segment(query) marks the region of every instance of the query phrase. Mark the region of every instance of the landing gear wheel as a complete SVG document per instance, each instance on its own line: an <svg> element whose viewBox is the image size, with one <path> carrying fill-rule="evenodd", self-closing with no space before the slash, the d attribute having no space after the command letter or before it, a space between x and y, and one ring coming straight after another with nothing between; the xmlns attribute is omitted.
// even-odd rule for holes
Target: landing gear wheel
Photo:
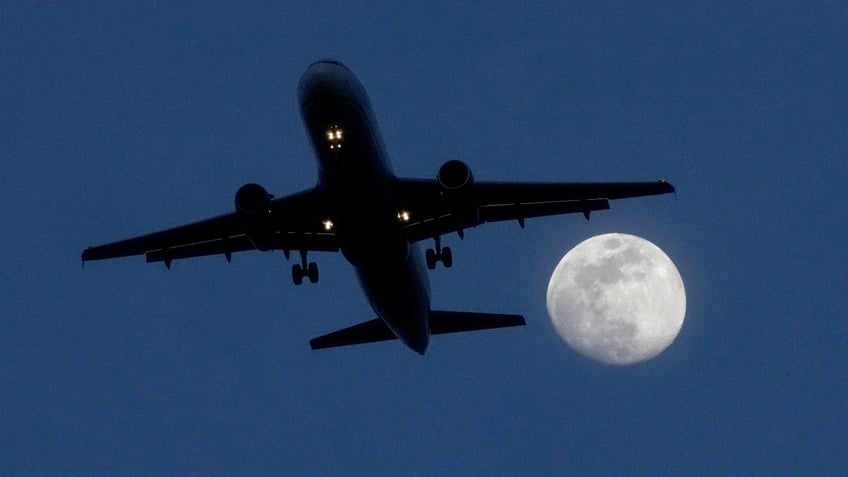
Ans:
<svg viewBox="0 0 848 477"><path fill-rule="evenodd" d="M453 262L452 257L452 253L450 247L444 247L442 250L440 259L445 267L446 268L451 268Z"/></svg>
<svg viewBox="0 0 848 477"><path fill-rule="evenodd" d="M303 269L300 264L296 264L292 266L292 278L295 285L300 285L303 283L304 273Z"/></svg>
<svg viewBox="0 0 848 477"><path fill-rule="evenodd" d="M434 270L436 266L437 261L436 252L432 249L428 248L425 253L425 257L427 268L430 270Z"/></svg>
<svg viewBox="0 0 848 477"><path fill-rule="evenodd" d="M318 268L316 262L310 262L305 273L309 277L310 283L314 284L318 282L319 276Z"/></svg>
<svg viewBox="0 0 848 477"><path fill-rule="evenodd" d="M307 250L300 250L301 263L292 265L292 279L295 285L302 285L304 277L308 277L311 284L317 283L319 278L318 265L314 262L307 262Z"/></svg>

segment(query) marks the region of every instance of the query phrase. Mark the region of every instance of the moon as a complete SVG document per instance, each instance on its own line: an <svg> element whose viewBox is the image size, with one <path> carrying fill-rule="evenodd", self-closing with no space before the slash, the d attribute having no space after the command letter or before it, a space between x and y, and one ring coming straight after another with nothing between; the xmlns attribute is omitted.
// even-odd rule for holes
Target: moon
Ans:
<svg viewBox="0 0 848 477"><path fill-rule="evenodd" d="M547 291L547 310L555 329L569 346L584 356L609 364L620 365L634 364L653 358L669 346L678 334L685 316L686 298L682 278L670 258L659 247L644 239L630 234L610 233L589 238L571 249L561 260L552 274Z"/></svg>

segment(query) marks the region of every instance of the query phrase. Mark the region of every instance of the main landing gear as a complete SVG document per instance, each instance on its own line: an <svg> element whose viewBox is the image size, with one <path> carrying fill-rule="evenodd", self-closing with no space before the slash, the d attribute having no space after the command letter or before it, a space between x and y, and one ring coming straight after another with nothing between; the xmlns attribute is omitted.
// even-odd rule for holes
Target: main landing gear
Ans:
<svg viewBox="0 0 848 477"><path fill-rule="evenodd" d="M425 257L427 268L431 270L435 269L437 263L440 262L447 268L452 267L452 253L450 247L446 247L442 248L441 245L440 237L435 237L435 250L430 248L425 251Z"/></svg>
<svg viewBox="0 0 848 477"><path fill-rule="evenodd" d="M292 278L295 285L302 285L304 277L308 277L310 282L314 284L318 282L319 276L318 268L315 262L307 262L307 251L300 251L301 260L302 264L294 264L292 267Z"/></svg>

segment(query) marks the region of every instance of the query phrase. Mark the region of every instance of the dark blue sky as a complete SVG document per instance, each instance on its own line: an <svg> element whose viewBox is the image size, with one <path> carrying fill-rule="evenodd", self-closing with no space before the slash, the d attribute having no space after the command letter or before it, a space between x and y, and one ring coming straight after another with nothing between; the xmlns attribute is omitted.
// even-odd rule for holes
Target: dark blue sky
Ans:
<svg viewBox="0 0 848 477"><path fill-rule="evenodd" d="M848 342L845 232L848 143L848 12L841 2L745 2L745 6L685 2L534 5L479 4L377 7L371 4L329 2L308 7L198 3L5 2L0 20L0 134L2 205L0 293L0 475L837 475L845 472L848 437ZM529 220L525 231L512 223L488 225L445 240L454 250L455 268L431 272L434 308L524 313L527 328L437 337L424 358L395 343L311 353L308 338L373 317L341 255L313 254L323 273L318 286L293 287L282 255L251 253L179 262L170 271L137 258L79 266L81 248L226 212L239 185L256 180L278 195L312 186L317 175L295 102L296 81L311 61L328 55L347 62L367 88L398 174L431 177L447 159L462 158L480 179L588 181L669 179L679 195L614 203L587 223L581 216ZM631 233L652 240L674 260L687 287L687 317L677 341L653 361L630 367L608 367L580 357L558 338L545 313L545 292L550 274L563 254L583 239L605 232Z"/></svg>

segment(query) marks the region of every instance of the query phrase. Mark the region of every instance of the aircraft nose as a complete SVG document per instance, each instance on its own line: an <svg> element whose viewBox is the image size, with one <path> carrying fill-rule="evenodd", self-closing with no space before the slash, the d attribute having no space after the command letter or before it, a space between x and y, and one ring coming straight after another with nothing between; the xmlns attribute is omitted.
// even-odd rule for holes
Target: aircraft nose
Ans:
<svg viewBox="0 0 848 477"><path fill-rule="evenodd" d="M301 78L298 87L298 98L301 105L318 97L341 97L355 102L362 105L366 97L364 89L350 69L338 60L328 59L321 59L311 64Z"/></svg>
<svg viewBox="0 0 848 477"><path fill-rule="evenodd" d="M307 70L315 66L330 65L340 67L349 70L342 62L331 58L322 58L310 64Z"/></svg>

